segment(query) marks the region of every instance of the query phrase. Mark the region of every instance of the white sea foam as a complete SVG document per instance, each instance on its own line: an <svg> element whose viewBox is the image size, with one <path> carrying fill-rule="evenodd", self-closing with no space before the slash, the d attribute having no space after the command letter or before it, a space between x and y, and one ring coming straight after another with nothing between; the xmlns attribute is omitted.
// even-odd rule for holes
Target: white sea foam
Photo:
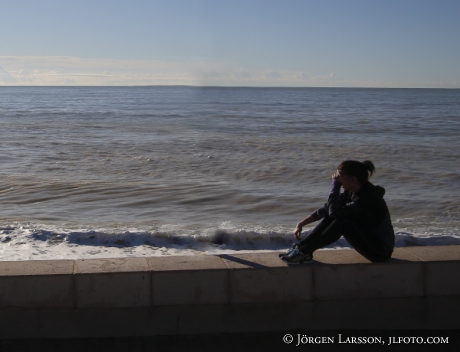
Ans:
<svg viewBox="0 0 460 352"><path fill-rule="evenodd" d="M261 225L250 228L240 225L235 225L230 222L224 222L215 228L189 229L174 225L164 225L156 228L76 229L60 228L52 225L32 224L12 224L8 226L3 225L0 229L0 261L62 259L159 256L172 255L194 255L202 253L226 253L262 251L278 251L286 249L293 241L292 229L284 227L268 227ZM412 246L443 245L460 244L460 236L456 234L422 233L409 233L396 228L396 247ZM342 239L326 249L351 248L346 240ZM306 228L304 235L310 232Z"/></svg>

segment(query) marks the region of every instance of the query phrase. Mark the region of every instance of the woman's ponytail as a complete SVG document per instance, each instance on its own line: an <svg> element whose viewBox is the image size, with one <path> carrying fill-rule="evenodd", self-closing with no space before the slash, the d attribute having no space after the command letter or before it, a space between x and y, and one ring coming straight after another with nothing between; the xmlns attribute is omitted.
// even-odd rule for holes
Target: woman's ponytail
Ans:
<svg viewBox="0 0 460 352"><path fill-rule="evenodd" d="M375 167L372 161L368 160L364 160L362 163L366 168L369 174L369 178L376 172Z"/></svg>

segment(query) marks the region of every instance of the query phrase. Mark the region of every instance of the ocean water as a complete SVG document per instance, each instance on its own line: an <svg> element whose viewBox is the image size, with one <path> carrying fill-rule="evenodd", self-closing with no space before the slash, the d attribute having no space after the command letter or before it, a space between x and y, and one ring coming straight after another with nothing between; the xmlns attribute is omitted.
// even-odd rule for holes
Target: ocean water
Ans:
<svg viewBox="0 0 460 352"><path fill-rule="evenodd" d="M270 88L165 87L0 87L0 260L11 260L168 255L283 249L292 242L294 225L326 202L332 176L340 162L345 159L372 160L378 169L371 181L386 188L386 199L397 235L397 246L415 245L460 244L460 169L458 165L460 145L460 90L422 89ZM343 239L330 248L349 247Z"/></svg>

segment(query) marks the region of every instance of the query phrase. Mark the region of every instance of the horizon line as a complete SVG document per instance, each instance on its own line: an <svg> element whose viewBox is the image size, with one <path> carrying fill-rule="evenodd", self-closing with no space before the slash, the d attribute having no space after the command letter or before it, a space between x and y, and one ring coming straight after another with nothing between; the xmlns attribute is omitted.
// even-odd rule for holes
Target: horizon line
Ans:
<svg viewBox="0 0 460 352"><path fill-rule="evenodd" d="M169 84L171 85L0 85L0 88L25 88L29 87L58 88L83 88L87 87L102 88L123 88L160 87L182 87L205 88L258 88L269 89L274 88L281 89L279 88L294 89L307 89L311 88L318 89L438 89L453 90L460 89L460 87L455 88L449 87L396 87L374 86L331 86L327 87L321 86L307 86L303 87L295 86L247 86L203 85Z"/></svg>

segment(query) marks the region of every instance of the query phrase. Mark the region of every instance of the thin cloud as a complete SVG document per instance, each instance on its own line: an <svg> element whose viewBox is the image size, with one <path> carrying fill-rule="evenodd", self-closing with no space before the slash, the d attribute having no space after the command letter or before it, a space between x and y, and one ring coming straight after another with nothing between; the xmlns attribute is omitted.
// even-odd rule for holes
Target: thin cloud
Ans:
<svg viewBox="0 0 460 352"><path fill-rule="evenodd" d="M205 77L210 78L219 78L222 76L219 73L213 70L211 71L205 72L203 73Z"/></svg>
<svg viewBox="0 0 460 352"><path fill-rule="evenodd" d="M7 85L16 83L16 78L8 71L4 68L5 67L0 66L0 84Z"/></svg>
<svg viewBox="0 0 460 352"><path fill-rule="evenodd" d="M278 79L282 77L280 73L276 71L271 71L273 72L268 72L266 73L266 77L270 79Z"/></svg>
<svg viewBox="0 0 460 352"><path fill-rule="evenodd" d="M296 77L300 79L310 79L310 77L307 73L303 72L298 75Z"/></svg>
<svg viewBox="0 0 460 352"><path fill-rule="evenodd" d="M241 78L246 79L251 78L251 75L246 71L242 71L240 72L233 72L233 76L236 78Z"/></svg>
<svg viewBox="0 0 460 352"><path fill-rule="evenodd" d="M227 62L218 62L194 60L190 61L142 60L94 59L86 59L74 57L35 57L25 56L21 57L9 56L2 56L0 60L0 85L51 85L55 86L64 85L100 85L104 86L117 85L188 85L257 86L329 86L333 82L343 84L347 84L344 79L332 73L325 76L316 75L312 78L303 71L268 68L251 68L243 67Z"/></svg>
<svg viewBox="0 0 460 352"><path fill-rule="evenodd" d="M18 85L65 85L69 84L76 85L144 85L167 84L193 84L195 81L190 68L182 63L156 60L124 60L102 59L86 59L71 57L0 57L0 64L9 75L10 79L6 81L3 73L1 76L3 84L14 83ZM11 81L11 77L15 78L15 82Z"/></svg>
<svg viewBox="0 0 460 352"><path fill-rule="evenodd" d="M315 76L312 78L313 80L326 81L343 81L344 79L345 78L335 75L332 71L330 74L323 76Z"/></svg>

